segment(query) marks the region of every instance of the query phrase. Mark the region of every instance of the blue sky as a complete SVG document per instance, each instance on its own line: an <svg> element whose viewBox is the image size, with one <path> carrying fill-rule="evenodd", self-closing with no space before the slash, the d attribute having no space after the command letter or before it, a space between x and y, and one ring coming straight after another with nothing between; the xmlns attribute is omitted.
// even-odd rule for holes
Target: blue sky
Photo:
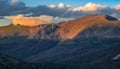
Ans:
<svg viewBox="0 0 120 69"><path fill-rule="evenodd" d="M77 7L82 5L86 5L84 4L91 2L99 4L107 5L111 7L113 7L118 4L120 4L120 0L20 0L24 2L25 2L27 6L34 6L43 5L47 5L47 6L51 4L55 4L56 5L62 2L62 3L67 4L73 5L71 6L73 7Z"/></svg>

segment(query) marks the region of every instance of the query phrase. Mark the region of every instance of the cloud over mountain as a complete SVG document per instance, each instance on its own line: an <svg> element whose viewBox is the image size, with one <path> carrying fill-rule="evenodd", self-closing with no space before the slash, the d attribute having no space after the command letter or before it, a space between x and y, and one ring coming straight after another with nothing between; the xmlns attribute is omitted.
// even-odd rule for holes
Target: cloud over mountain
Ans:
<svg viewBox="0 0 120 69"><path fill-rule="evenodd" d="M120 4L119 4L114 7L116 10L120 10Z"/></svg>
<svg viewBox="0 0 120 69"><path fill-rule="evenodd" d="M47 24L51 23L52 17L48 16L44 16L44 15L37 17L31 17L33 16L29 17L25 17L24 15L19 15L15 16L6 16L5 18L11 19L13 24L16 25L20 24L18 25L30 26L36 26L42 24Z"/></svg>
<svg viewBox="0 0 120 69"><path fill-rule="evenodd" d="M91 2L83 6L78 7L73 9L73 11L77 11L90 12L98 10L105 9L107 8L107 6L103 6L99 4L96 4Z"/></svg>

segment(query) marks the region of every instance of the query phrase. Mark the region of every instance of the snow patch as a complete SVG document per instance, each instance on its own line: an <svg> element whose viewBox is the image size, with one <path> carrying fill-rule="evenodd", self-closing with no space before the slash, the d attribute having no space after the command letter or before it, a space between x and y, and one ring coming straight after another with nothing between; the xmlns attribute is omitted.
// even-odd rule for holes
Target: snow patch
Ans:
<svg viewBox="0 0 120 69"><path fill-rule="evenodd" d="M112 58L112 60L116 60L120 58L120 54L117 54L116 56Z"/></svg>

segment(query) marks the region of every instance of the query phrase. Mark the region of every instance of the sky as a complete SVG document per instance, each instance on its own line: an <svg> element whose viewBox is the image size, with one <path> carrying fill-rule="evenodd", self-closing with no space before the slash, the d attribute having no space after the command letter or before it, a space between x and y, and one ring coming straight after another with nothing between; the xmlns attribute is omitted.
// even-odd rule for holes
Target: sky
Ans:
<svg viewBox="0 0 120 69"><path fill-rule="evenodd" d="M8 19L0 19L0 26L5 26L10 24L12 22Z"/></svg>
<svg viewBox="0 0 120 69"><path fill-rule="evenodd" d="M115 5L120 3L120 0L20 0L24 2L25 2L27 6L34 6L43 5L47 5L47 6L51 4L55 4L56 5L60 3L69 4L73 6L71 7L76 7L87 4L87 3L91 2L100 4L107 5L111 7L115 6Z"/></svg>
<svg viewBox="0 0 120 69"><path fill-rule="evenodd" d="M80 17L90 14L99 14L114 15L118 14L118 13L120 9L120 0L0 0L0 6L2 9L1 8L0 15L1 16L7 16L11 15L24 14L29 14L27 15L32 14L30 15L35 16L46 15L56 17L62 17L73 18ZM3 6L5 8L2 8ZM79 15L79 16L76 15L80 14ZM8 11L10 12L7 12Z"/></svg>
<svg viewBox="0 0 120 69"><path fill-rule="evenodd" d="M47 23L47 24L52 23L58 23L64 21L73 19L89 15L90 14L97 14L108 15L114 17L118 19L120 19L120 0L0 0L0 17L0 25L7 25L12 22L14 24L21 23L19 24L26 25L37 25ZM9 20L6 20L6 18L9 19ZM12 21L9 21L10 19ZM29 22L26 22L27 21Z"/></svg>

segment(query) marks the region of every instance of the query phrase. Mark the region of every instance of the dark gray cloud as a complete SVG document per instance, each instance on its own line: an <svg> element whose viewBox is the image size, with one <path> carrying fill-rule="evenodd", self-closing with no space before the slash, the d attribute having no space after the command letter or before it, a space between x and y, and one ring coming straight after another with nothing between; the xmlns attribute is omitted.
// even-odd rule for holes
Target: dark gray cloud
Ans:
<svg viewBox="0 0 120 69"><path fill-rule="evenodd" d="M0 0L0 16L6 16L18 14L22 12L28 8L24 6L26 5L22 2L20 2L16 4L12 5L4 0Z"/></svg>

